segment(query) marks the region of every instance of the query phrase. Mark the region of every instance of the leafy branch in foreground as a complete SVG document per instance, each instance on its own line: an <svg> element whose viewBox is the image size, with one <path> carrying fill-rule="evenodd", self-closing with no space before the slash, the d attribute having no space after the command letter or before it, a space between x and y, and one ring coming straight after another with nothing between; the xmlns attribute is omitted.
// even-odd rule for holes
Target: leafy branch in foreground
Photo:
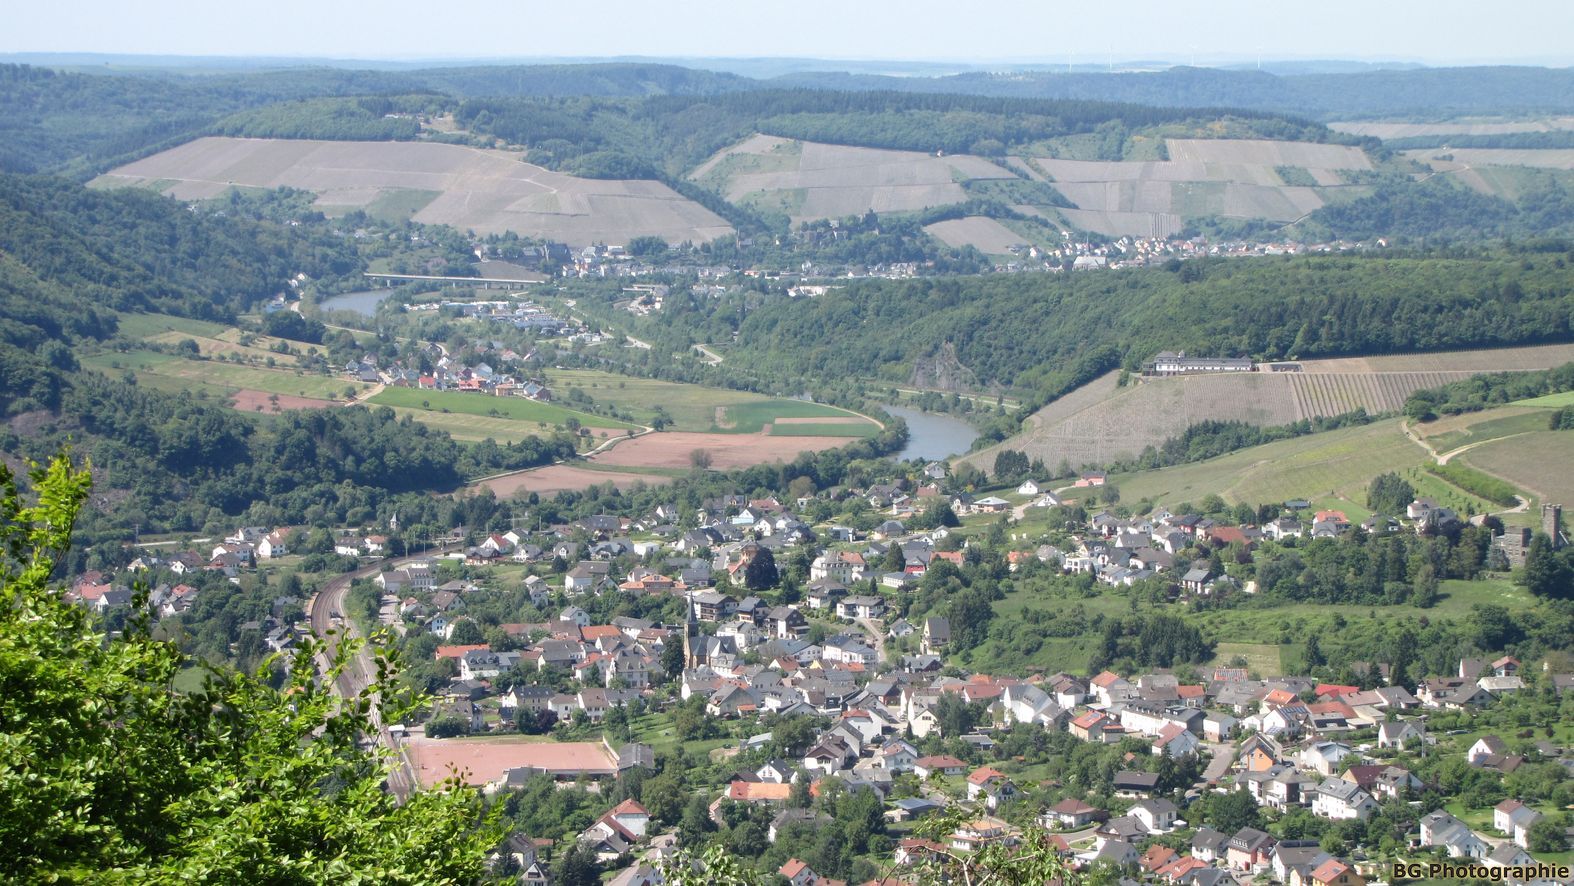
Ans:
<svg viewBox="0 0 1574 886"><path fill-rule="evenodd" d="M416 700L395 695L396 660L380 655L377 678L357 697L340 700L329 689L359 648L355 641L341 642L331 653L309 638L292 659L284 687L275 691L264 679L272 660L254 674L215 671L202 691L184 695L171 688L175 675L190 663L174 644L153 639L146 616L134 619L122 636L107 637L86 610L65 600L49 580L69 547L72 526L91 486L90 475L62 454L31 474L37 503L26 504L13 474L0 464L0 691L6 700L0 715L0 880L22 882L101 882L106 881L454 883L477 880L483 873L484 855L501 837L495 815L484 811L480 797L450 781L446 790L414 793L402 807L383 785L392 764L385 751L363 751L360 736L374 733L373 711L393 715ZM328 658L326 676L317 680L317 655Z"/></svg>

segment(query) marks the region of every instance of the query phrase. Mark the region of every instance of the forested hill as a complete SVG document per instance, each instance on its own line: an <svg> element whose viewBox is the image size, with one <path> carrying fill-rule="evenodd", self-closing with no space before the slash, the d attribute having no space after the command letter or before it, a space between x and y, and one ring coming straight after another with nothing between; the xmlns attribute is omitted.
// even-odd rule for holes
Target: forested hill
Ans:
<svg viewBox="0 0 1574 886"><path fill-rule="evenodd" d="M498 98L471 99L460 103L455 117L462 126L532 147L531 158L594 177L617 177L635 173L679 175L728 145L756 132L837 144L931 152L999 154L1010 148L1066 135L1191 123L1201 128L1230 117L1242 136L1368 144L1376 143L1333 132L1317 124L1277 114L1233 111L1223 108L1163 108L1095 101L1035 100L894 92L834 92L799 89L756 91L705 96L661 96L639 101L591 98L546 101Z"/></svg>
<svg viewBox="0 0 1574 886"><path fill-rule="evenodd" d="M568 436L530 438L508 446L459 447L448 435L394 416L390 409L347 408L289 413L259 421L199 395L145 390L128 379L111 378L79 368L79 351L117 347L118 312L154 311L190 317L229 319L280 291L294 273L326 276L356 267L357 253L325 223L292 225L244 218L211 206L194 211L176 201L137 191L99 192L56 179L0 175L0 452L14 469L26 457L42 462L66 443L93 462L102 505L88 512L81 530L97 540L130 538L132 525L148 530L201 528L214 514L238 515L254 507L266 508L266 522L304 522L309 513L342 522L353 509L365 509L401 492L451 489L475 474L539 464L574 453Z"/></svg>
<svg viewBox="0 0 1574 886"><path fill-rule="evenodd" d="M878 281L851 284L816 298L711 304L674 297L665 308L662 327L649 329L658 349L683 350L691 341L728 341L736 325L738 362L804 378L874 378L906 383L918 359L951 355L985 387L998 386L1034 398L1049 398L1112 368L1133 368L1159 350L1281 358L1434 350L1571 340L1574 314L1574 242L1543 243L1541 250L1434 256L1332 256L1172 262L1170 266L1097 273Z"/></svg>
<svg viewBox="0 0 1574 886"><path fill-rule="evenodd" d="M1387 115L1497 114L1574 111L1574 69L1497 66L1279 75L1267 72L1184 67L1148 72L1092 73L1035 72L967 73L943 77L895 77L861 74L813 73L783 75L770 81L776 85L838 90L883 90L1122 102L1171 107L1227 107L1307 115L1325 119Z"/></svg>

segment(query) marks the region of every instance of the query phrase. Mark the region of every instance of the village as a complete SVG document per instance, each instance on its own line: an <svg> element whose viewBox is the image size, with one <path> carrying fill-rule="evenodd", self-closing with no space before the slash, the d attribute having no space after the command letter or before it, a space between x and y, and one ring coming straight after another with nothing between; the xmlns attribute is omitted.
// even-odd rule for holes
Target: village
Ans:
<svg viewBox="0 0 1574 886"><path fill-rule="evenodd" d="M999 555L1008 574L1030 569L1093 580L1095 588L1157 587L1178 608L1259 590L1229 573L1263 549L1361 533L1431 533L1460 524L1461 516L1420 498L1402 513L1353 524L1342 514L1288 501L1271 521L1232 522L1159 508L1138 518L1097 506L1107 476L1089 470L1063 486L1032 480L985 495L954 490L945 464L929 463L917 476L807 494L795 500L724 494L690 509L667 503L635 515L600 514L530 531L454 532L433 556L389 549L399 525L334 532L334 554L359 564L367 615L427 655L436 704L428 720L399 727L399 742L422 784L436 784L458 765L469 782L495 794L545 774L568 786L654 764L658 748L704 736L713 761L732 773L711 786L706 808L715 826L768 813L770 836L819 820L813 803L830 785L879 797L889 827L892 876L927 857L1022 840L1027 829L1046 828L1070 864L1150 882L1207 886L1267 882L1345 886L1389 880L1382 862L1449 857L1504 868L1508 883L1553 883L1555 876L1519 876L1525 865L1566 858L1567 828L1547 799L1528 804L1500 786L1522 769L1568 783L1574 764L1566 734L1517 729L1482 734L1435 727L1536 698L1556 707L1574 687L1574 676L1504 654L1460 660L1450 673L1396 674L1391 662L1350 663L1345 684L1308 675L1261 675L1244 666L998 675L967 669L956 655L956 607L914 608L925 582L986 568L985 557ZM637 800L625 799L576 837L605 865L624 865L614 883L655 883L674 840ZM300 529L245 526L207 549L138 557L131 571L171 576L213 571L233 581L302 542ZM1061 743L1097 746L1104 768L1095 784L1052 778L1012 753L1024 730ZM1012 533L1000 551L962 526L1051 512L1082 517L1050 544ZM252 628L271 651L287 655L308 632L310 601L282 595ZM129 587L95 571L78 579L68 596L104 614L132 604ZM546 882L550 848L521 836L508 843L522 882ZM470 611L499 594L517 595L545 619L481 623ZM148 602L164 618L188 612L201 596L190 584L159 582ZM793 884L840 883L794 857L778 872ZM1459 805L1462 783L1478 796L1502 797L1487 813ZM1541 516L1551 538L1565 540L1559 507L1546 505ZM812 724L792 746L772 739L792 722ZM1462 767L1445 786L1432 777L1442 756ZM558 740L510 744L505 735L547 733ZM827 502L858 519L824 523ZM924 820L948 821L946 835L923 835ZM1224 807L1245 824L1218 828ZM799 588L783 576L803 569ZM636 733L633 721L661 724Z"/></svg>

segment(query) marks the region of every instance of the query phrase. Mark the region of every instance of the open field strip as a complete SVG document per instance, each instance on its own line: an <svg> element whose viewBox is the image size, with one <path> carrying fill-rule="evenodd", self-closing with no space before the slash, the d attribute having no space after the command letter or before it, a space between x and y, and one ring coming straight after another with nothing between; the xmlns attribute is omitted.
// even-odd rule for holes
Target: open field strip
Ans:
<svg viewBox="0 0 1574 886"><path fill-rule="evenodd" d="M1491 441L1462 454L1459 459L1470 466L1497 477L1533 494L1543 503L1558 503L1574 508L1574 456L1574 432L1541 430L1505 440Z"/></svg>
<svg viewBox="0 0 1574 886"><path fill-rule="evenodd" d="M1553 409L1574 406L1574 391L1565 391L1557 393L1545 395L1538 397L1515 401L1510 405L1545 409Z"/></svg>
<svg viewBox="0 0 1574 886"><path fill-rule="evenodd" d="M518 423L564 425L571 419L577 420L583 427L628 430L635 426L617 420L575 411L564 407L517 397L499 397L472 392L437 391L390 387L371 398L371 404L407 409L417 413L442 415L451 414L488 418Z"/></svg>
<svg viewBox="0 0 1574 886"><path fill-rule="evenodd" d="M85 366L107 372L130 370L159 390L206 389L228 393L244 390L321 400L343 400L346 389L354 389L358 395L370 389L371 385L340 377L327 376L290 369L272 369L213 360L198 360L145 351L107 352L82 358Z"/></svg>
<svg viewBox="0 0 1574 886"><path fill-rule="evenodd" d="M552 369L544 372L549 385L560 397L571 388L579 388L598 403L634 416L635 420L648 424L654 419L658 405L673 419L673 430L709 431L715 428L717 408L770 401L769 397L749 392L621 375L597 370L566 370Z"/></svg>

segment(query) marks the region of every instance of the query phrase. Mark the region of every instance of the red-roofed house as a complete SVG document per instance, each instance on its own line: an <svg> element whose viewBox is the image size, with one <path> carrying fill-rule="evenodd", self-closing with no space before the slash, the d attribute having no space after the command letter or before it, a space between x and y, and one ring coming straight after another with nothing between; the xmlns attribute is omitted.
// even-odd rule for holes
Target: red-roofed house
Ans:
<svg viewBox="0 0 1574 886"><path fill-rule="evenodd" d="M1314 695L1320 698L1328 698L1337 699L1360 691L1359 687L1333 684L1318 684L1314 690Z"/></svg>
<svg viewBox="0 0 1574 886"><path fill-rule="evenodd" d="M447 658L458 660L462 660L467 653L478 650L489 650L489 644L463 644L461 645L440 645L436 647L434 659L439 660Z"/></svg>
<svg viewBox="0 0 1574 886"><path fill-rule="evenodd" d="M1178 759L1195 754L1199 746L1198 738L1183 726L1176 723L1171 723L1161 728L1159 734L1152 742L1151 750L1154 755L1167 756Z"/></svg>
<svg viewBox="0 0 1574 886"><path fill-rule="evenodd" d="M1310 886L1365 886L1366 881L1364 877L1350 865L1338 859L1329 859L1313 870L1310 876Z"/></svg>
<svg viewBox="0 0 1574 886"><path fill-rule="evenodd" d="M921 778L928 778L931 773L939 772L945 775L959 775L966 770L966 762L952 756L944 755L932 755L919 758L914 763L914 772Z"/></svg>
<svg viewBox="0 0 1574 886"><path fill-rule="evenodd" d="M813 886L820 881L819 876L803 861L796 858L791 858L779 868L778 873L789 881L792 886Z"/></svg>

